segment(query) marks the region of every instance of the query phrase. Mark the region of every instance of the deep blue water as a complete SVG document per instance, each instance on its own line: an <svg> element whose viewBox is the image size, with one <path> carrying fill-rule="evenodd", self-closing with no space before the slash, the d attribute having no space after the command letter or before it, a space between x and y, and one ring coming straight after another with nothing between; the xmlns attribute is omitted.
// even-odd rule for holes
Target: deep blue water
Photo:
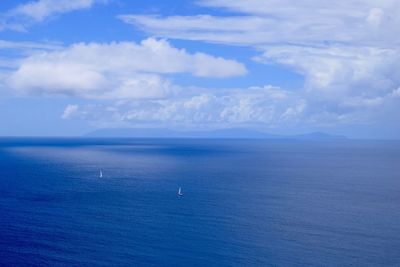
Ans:
<svg viewBox="0 0 400 267"><path fill-rule="evenodd" d="M329 142L274 140L236 140L64 139L4 139L0 140L0 266L400 266L400 141L335 141ZM177 197L177 189L182 186L184 197ZM99 178L99 169L103 170L103 178Z"/></svg>

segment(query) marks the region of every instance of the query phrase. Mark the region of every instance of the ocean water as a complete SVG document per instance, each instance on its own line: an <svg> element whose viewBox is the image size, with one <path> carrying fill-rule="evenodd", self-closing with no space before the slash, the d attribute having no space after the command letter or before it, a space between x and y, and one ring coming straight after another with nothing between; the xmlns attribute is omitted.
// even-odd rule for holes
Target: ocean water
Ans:
<svg viewBox="0 0 400 267"><path fill-rule="evenodd" d="M327 142L283 140L220 140L82 139L22 139L2 138L0 142L0 266L400 266L400 141L333 141ZM177 197L177 188L182 186L183 196ZM101 169L104 177L98 177Z"/></svg>

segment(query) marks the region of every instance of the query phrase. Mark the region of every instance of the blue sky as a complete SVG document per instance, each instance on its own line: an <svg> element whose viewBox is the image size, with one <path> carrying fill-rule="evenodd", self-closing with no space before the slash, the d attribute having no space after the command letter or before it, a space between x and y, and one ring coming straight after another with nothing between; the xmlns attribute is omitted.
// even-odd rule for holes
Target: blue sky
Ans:
<svg viewBox="0 0 400 267"><path fill-rule="evenodd" d="M156 127L191 130L207 130L223 128L247 128L278 134L292 134L319 131L359 138L399 138L400 70L399 66L400 2L392 0L339 0L334 5L329 1L250 0L136 1L110 0L44 0L28 1L2 0L0 6L0 135L5 136L61 136L80 135L98 128L125 127Z"/></svg>

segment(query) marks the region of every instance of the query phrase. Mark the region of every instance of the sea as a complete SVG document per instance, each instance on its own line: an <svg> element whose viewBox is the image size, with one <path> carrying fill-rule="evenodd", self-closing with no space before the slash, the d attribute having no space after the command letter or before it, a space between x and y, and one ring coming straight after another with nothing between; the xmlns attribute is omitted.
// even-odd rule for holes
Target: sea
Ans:
<svg viewBox="0 0 400 267"><path fill-rule="evenodd" d="M159 139L28 138L0 138L0 266L326 266L400 266L400 141L332 140ZM180 186L183 196L176 194Z"/></svg>

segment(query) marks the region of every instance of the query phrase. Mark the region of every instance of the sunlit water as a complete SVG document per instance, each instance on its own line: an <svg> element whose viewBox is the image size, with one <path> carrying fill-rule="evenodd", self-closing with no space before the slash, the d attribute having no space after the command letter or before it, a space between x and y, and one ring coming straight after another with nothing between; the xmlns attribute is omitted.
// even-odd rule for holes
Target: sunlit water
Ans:
<svg viewBox="0 0 400 267"><path fill-rule="evenodd" d="M208 140L72 139L0 139L0 266L9 266L250 266L400 266L400 142L364 141L319 142L315 141ZM177 197L178 187L182 187L183 197ZM98 177L101 169L104 177Z"/></svg>

